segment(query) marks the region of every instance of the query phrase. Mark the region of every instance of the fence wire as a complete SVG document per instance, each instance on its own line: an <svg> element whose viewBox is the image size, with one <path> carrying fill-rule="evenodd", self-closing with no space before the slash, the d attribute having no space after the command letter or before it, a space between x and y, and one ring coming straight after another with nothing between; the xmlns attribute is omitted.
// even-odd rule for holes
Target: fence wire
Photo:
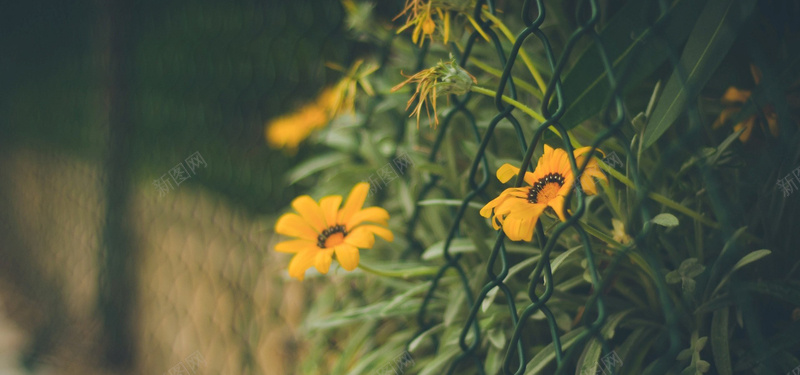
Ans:
<svg viewBox="0 0 800 375"><path fill-rule="evenodd" d="M534 313L541 312L545 316L555 349L557 375L573 371L568 365L576 358L589 340L596 339L602 344L602 356L610 354L611 349L601 332L608 319L603 292L615 270L635 247L653 270L661 270L664 266L653 252L649 226L645 226L630 245L615 254L603 273L598 267L589 237L578 221L587 209L585 197L581 189L576 189L566 197L567 207L572 198L578 200L577 210L564 222L559 223L548 238L545 234L540 220L536 227L537 245L543 253L531 276L527 291L529 303L519 307L514 300L514 293L504 281L511 266L503 232L499 231L486 266L488 281L474 297L460 254L450 252L453 240L464 235L458 230L469 204L477 197L483 197L491 176L485 152L499 123L504 120L512 125L520 142L521 170L533 170L532 157L545 132L552 127L560 136L574 175L579 176L586 168L589 158L581 165L576 163L570 138L560 120L565 111L562 77L579 40L586 38L592 41L601 60L610 89L609 99L600 117L606 129L592 138L590 155L609 138L616 137L623 145L628 143L620 131L624 121L630 121L625 112L622 89L628 73L626 69L614 69L597 28L600 17L598 0L577 1L576 26L559 56L554 52L549 38L541 28L548 14L543 0L525 0L522 6L521 16L524 26L510 50L506 51L482 11L485 7L494 15L498 14L493 0L480 0L475 6L473 16L489 39L503 68L494 102L497 112L482 135L476 124L475 116L466 106L472 99L472 93L459 97L451 95L452 110L444 116L428 158L429 162L435 162L446 133L456 115L463 114L480 147L469 169L470 190L461 201L444 243L444 263L434 277L417 315L418 331L409 344L434 326L437 318L429 313L428 308L446 271L452 268L457 272L470 312L465 322L458 341L461 352L448 367L446 374L458 373L458 369L471 368L483 374L485 369L480 356L481 330L478 323L481 305L494 288L501 290L513 320L513 334L506 346L502 369L504 374L523 375L529 360L523 340L526 324ZM559 237L571 230L578 234L583 247L591 278L592 293L585 308L583 324L587 328L575 338L567 350L559 335L555 317L547 304L555 291L550 257ZM515 117L516 109L501 100L504 94L516 100L519 94L511 75L524 43L531 38L541 45L553 74L542 99L541 113L547 121L535 125L535 132L531 140L526 142L520 121ZM680 348L676 314L669 299L663 274L655 280L666 329L669 333L669 349L649 368L652 373L664 373L673 363ZM626 151L628 172L636 186L637 222L648 223L652 216L643 202L649 190L639 171L634 151L627 147ZM650 25L653 32L652 39L663 38L668 2L661 0L649 2L644 11L656 8L658 15ZM477 30L471 33L462 52L451 42L451 50L458 58L460 66L469 67L472 49L481 36ZM700 130L701 122L696 104L689 103L687 111L690 117L689 139ZM417 244L413 234L424 206L416 205L407 229L408 243ZM437 186L438 178L431 178L420 190L417 202L424 200ZM680 71L677 46L669 46L668 52L671 65L678 68L683 83L686 74ZM523 185L523 172L516 179L515 188ZM545 291L536 293L542 282ZM422 57L428 52L424 47L420 52Z"/></svg>

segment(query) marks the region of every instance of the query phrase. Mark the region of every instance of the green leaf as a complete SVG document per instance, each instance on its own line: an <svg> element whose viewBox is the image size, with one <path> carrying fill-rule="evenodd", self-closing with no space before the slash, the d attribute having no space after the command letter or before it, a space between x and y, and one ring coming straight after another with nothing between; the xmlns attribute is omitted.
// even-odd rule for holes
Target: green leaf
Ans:
<svg viewBox="0 0 800 375"><path fill-rule="evenodd" d="M685 25L694 24L705 0L677 0L672 3L666 13L655 20L650 20L643 15L650 11L657 11L657 7L650 6L651 2L641 1L628 1L614 16L600 34L606 54L613 69L617 72L624 70L626 74L626 89L634 87L658 68L668 57L669 46L681 45L687 38L690 30ZM567 129L571 129L600 111L611 91L606 70L597 51L597 47L593 42L581 55L573 67L566 75L563 82L563 95L566 108L560 121ZM663 22L657 36L651 27L652 23ZM550 106L553 113L556 109L556 103Z"/></svg>
<svg viewBox="0 0 800 375"><path fill-rule="evenodd" d="M455 356L461 353L461 348L456 345L442 348L434 357L430 362L426 363L423 369L422 368L418 375L432 375L445 373L446 366L452 361Z"/></svg>
<svg viewBox="0 0 800 375"><path fill-rule="evenodd" d="M687 101L696 97L728 52L745 20L752 11L756 2L755 0L709 0L699 17L688 39L679 63L685 77L681 76L676 68L669 80L645 130L643 142L645 148L653 144L675 121L683 111Z"/></svg>
<svg viewBox="0 0 800 375"><path fill-rule="evenodd" d="M784 285L771 282L750 282L740 284L743 289L754 292L775 297L793 304L800 307L800 287L792 284Z"/></svg>
<svg viewBox="0 0 800 375"><path fill-rule="evenodd" d="M555 347L552 342L540 350L528 363L526 367L525 375L535 375L540 374L545 367L552 361L555 359ZM561 336L560 339L562 346L562 350L566 351L570 347L572 346L578 337L586 331L586 327L582 326Z"/></svg>
<svg viewBox="0 0 800 375"><path fill-rule="evenodd" d="M733 371L731 361L728 330L729 322L729 314L730 310L727 307L714 312L711 325L711 347L717 372L721 375L731 375Z"/></svg>
<svg viewBox="0 0 800 375"><path fill-rule="evenodd" d="M343 163L349 159L348 155L341 153L335 152L322 155L309 159L296 167L287 172L287 179L290 185L295 183L309 176L326 169Z"/></svg>
<svg viewBox="0 0 800 375"><path fill-rule="evenodd" d="M722 279L718 285L712 293L713 296L727 281L734 272L740 268L748 264L756 261L772 253L770 250L762 249L761 250L757 250L750 253L741 258L732 268Z"/></svg>
<svg viewBox="0 0 800 375"><path fill-rule="evenodd" d="M745 256L736 263L732 268L731 273L748 264L758 260L772 253L771 251L766 249L760 249L762 250L757 250L750 253Z"/></svg>
<svg viewBox="0 0 800 375"><path fill-rule="evenodd" d="M679 225L678 219L674 215L667 213L662 213L657 215L650 221L656 224L666 227L674 227Z"/></svg>
<svg viewBox="0 0 800 375"><path fill-rule="evenodd" d="M593 374L597 372L597 368L600 363L600 357L602 353L602 345L597 339L592 338L584 350L584 354L576 367L583 373ZM616 327L627 315L635 310L631 309L614 314L610 316L601 330L603 337L608 340L613 338Z"/></svg>
<svg viewBox="0 0 800 375"><path fill-rule="evenodd" d="M551 263L551 274L555 274L560 265L565 261L567 257L579 250L584 246L580 245L568 250L557 256Z"/></svg>
<svg viewBox="0 0 800 375"><path fill-rule="evenodd" d="M456 238L451 241L449 249L449 253L452 254L472 252L476 251L476 247L470 239L462 238ZM421 256L423 260L428 260L443 257L445 240L442 240L431 245Z"/></svg>

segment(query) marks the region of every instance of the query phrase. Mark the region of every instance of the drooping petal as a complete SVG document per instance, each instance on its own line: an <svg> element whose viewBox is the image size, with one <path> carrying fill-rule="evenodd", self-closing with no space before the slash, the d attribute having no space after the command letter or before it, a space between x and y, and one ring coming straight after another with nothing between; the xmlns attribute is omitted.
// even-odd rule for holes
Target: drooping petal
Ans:
<svg viewBox="0 0 800 375"><path fill-rule="evenodd" d="M547 205L553 208L557 215L562 222L568 220L564 214L565 198L559 195L553 199L549 201Z"/></svg>
<svg viewBox="0 0 800 375"><path fill-rule="evenodd" d="M303 218L296 214L292 213L286 213L279 218L275 226L275 232L284 235L312 241L316 241L318 234L315 230L311 228L307 222Z"/></svg>
<svg viewBox="0 0 800 375"><path fill-rule="evenodd" d="M595 160L592 160L587 167L582 175L580 179L581 186L585 193L589 195L593 195L597 194L597 190L596 185L593 179L594 178L608 182L606 175L602 171L597 164Z"/></svg>
<svg viewBox="0 0 800 375"><path fill-rule="evenodd" d="M496 175L499 181L503 183L508 182L512 178L519 174L520 169L515 167L510 164L504 164L497 170Z"/></svg>
<svg viewBox="0 0 800 375"><path fill-rule="evenodd" d="M503 229L510 239L517 241L523 240L528 241L532 240L534 229L539 217L547 206L543 204L527 204L520 207L509 214L503 224Z"/></svg>
<svg viewBox="0 0 800 375"><path fill-rule="evenodd" d="M739 136L740 141L744 142L748 141L751 135L755 120L755 116L753 116L734 126L734 131L738 131L743 128L745 129L743 133Z"/></svg>
<svg viewBox="0 0 800 375"><path fill-rule="evenodd" d="M753 78L756 85L760 84L760 82L762 78L762 74L759 68L755 65L751 63L750 66L751 74Z"/></svg>
<svg viewBox="0 0 800 375"><path fill-rule="evenodd" d="M317 253L314 260L314 266L320 273L325 274L329 271L330 265L332 261L332 257L334 250L332 249L320 249Z"/></svg>
<svg viewBox="0 0 800 375"><path fill-rule="evenodd" d="M337 196L329 196L323 197L320 201L320 207L328 228L339 224L337 221L338 217L338 210L341 204L342 200L341 196L335 195Z"/></svg>
<svg viewBox="0 0 800 375"><path fill-rule="evenodd" d="M365 249L370 248L374 245L375 240L373 232L369 230L363 226L354 229L354 230L348 233L344 240L345 243L356 247Z"/></svg>
<svg viewBox="0 0 800 375"><path fill-rule="evenodd" d="M714 129L718 128L725 124L732 116L740 112L741 109L736 107L730 107L722 110L719 116L712 125Z"/></svg>
<svg viewBox="0 0 800 375"><path fill-rule="evenodd" d="M339 210L338 219L338 223L346 223L351 217L354 214L363 207L365 201L370 187L369 183L363 182L357 184L350 192L343 208Z"/></svg>
<svg viewBox="0 0 800 375"><path fill-rule="evenodd" d="M779 133L779 129L777 121L777 114L773 111L769 111L765 110L764 114L766 118L769 130L772 135L777 137Z"/></svg>
<svg viewBox="0 0 800 375"><path fill-rule="evenodd" d="M503 192L497 197L491 201L487 203L484 207L482 207L480 211L480 215L488 219L492 214L493 209L499 205L508 198L508 195Z"/></svg>
<svg viewBox="0 0 800 375"><path fill-rule="evenodd" d="M315 258L317 254L318 250L316 249L309 249L298 253L294 256L290 262L288 270L290 277L292 277L302 281L304 278L305 273L307 269L313 266Z"/></svg>
<svg viewBox="0 0 800 375"><path fill-rule="evenodd" d="M303 239L299 239L295 240L284 241L279 243L275 246L275 251L287 253L298 253L306 250L315 248L316 244L315 242Z"/></svg>
<svg viewBox="0 0 800 375"><path fill-rule="evenodd" d="M337 260L340 264L345 270L350 271L354 270L358 266L359 260L359 250L354 246L346 244L341 244L334 248Z"/></svg>
<svg viewBox="0 0 800 375"><path fill-rule="evenodd" d="M320 208L316 202L309 195L304 195L294 199L291 204L292 206L309 225L319 233L320 233L327 228L324 217Z"/></svg>
<svg viewBox="0 0 800 375"><path fill-rule="evenodd" d="M499 168L496 173L498 180L503 183L506 183L513 178L515 178L520 173L520 169L511 165L506 163ZM533 173L529 172L525 172L524 181L530 185L534 183L533 177Z"/></svg>
<svg viewBox="0 0 800 375"><path fill-rule="evenodd" d="M389 218L388 212L384 209L380 207L368 207L353 214L350 218L346 223L346 228L349 230L366 221L371 222L377 223L385 225Z"/></svg>
<svg viewBox="0 0 800 375"><path fill-rule="evenodd" d="M392 242L394 238L393 233L387 228L375 225L363 225L358 228L364 228L370 231L376 235L390 242Z"/></svg>

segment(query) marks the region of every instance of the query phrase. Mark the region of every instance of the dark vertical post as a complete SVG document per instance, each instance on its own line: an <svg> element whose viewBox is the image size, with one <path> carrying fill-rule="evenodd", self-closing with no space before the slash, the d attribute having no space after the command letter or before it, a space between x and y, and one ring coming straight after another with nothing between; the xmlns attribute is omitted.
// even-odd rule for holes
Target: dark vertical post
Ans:
<svg viewBox="0 0 800 375"><path fill-rule="evenodd" d="M131 232L130 207L133 124L131 106L133 34L131 30L133 13L132 2L125 0L100 0L101 15L100 22L105 22L104 28L107 32L105 51L108 65L106 80L108 124L108 139L104 171L106 179L106 210L100 258L99 307L103 323L105 361L110 367L121 370L132 367L134 356L133 313L136 305L135 270L133 236Z"/></svg>

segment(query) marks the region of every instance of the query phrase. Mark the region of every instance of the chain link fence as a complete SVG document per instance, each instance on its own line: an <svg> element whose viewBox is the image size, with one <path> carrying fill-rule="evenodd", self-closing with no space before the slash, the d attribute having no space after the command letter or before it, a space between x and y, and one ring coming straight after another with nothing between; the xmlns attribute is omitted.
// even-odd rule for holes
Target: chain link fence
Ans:
<svg viewBox="0 0 800 375"><path fill-rule="evenodd" d="M271 251L273 217L304 183L285 188L285 168L304 159L265 148L263 123L299 104L291 98L310 97L328 78L324 60L344 61L367 48L344 41L341 6L334 2L242 2L128 2L17 4L2 13L2 42L11 53L0 60L5 71L0 92L0 273L2 312L27 336L13 350L19 367L42 373L135 373L282 374L356 371L312 347L297 333L304 315L322 319L299 284L281 282L285 259ZM708 160L699 138L709 127L693 71L682 65L682 48L706 1L621 1L605 0L496 2L480 0L470 10L476 24L463 45L447 45L459 65L473 72L492 58L497 80L493 108L477 110L478 94L453 95L426 152L431 165L441 161L446 138L458 131L478 144L465 168L466 190L445 186L435 173L424 173L405 227L406 257L416 257L426 249L419 234L428 206L418 203L432 197L458 198L446 231L434 234L443 241L443 264L425 287L411 323L416 332L401 339L420 367L431 365L414 351L425 340L434 348L423 354L443 362L441 374L486 373L490 367L504 374L572 373L608 358L636 358L638 348L623 345L608 334L632 313L608 308L618 296L607 293L631 258L638 257L656 294L651 299L658 343L644 373L667 374L688 344L682 334L688 313L677 309L665 275L681 263L664 258L663 233L651 224L666 205L652 198L674 182L651 173L677 157ZM469 272L476 265L453 245L469 236L469 205L489 200L494 185L489 153L505 124L518 140L521 170L534 170L534 155L544 142L565 148L574 176L586 170L571 154L578 144L619 154L630 185L621 198L629 207L632 242L620 248L598 244L579 220L593 208L583 191L575 190L566 200L578 203L568 220L546 229L539 221L533 244L539 255L526 258L509 250L512 245L499 230L480 275ZM785 133L771 157L784 160L771 175L740 175L759 191L756 213L744 216L726 189L732 184L713 163L697 163L698 174L682 178L702 181L704 202L688 199L686 203L708 209L716 220L681 216L700 230L715 230L719 247L746 225L782 259L791 259L798 200L778 199L773 180L800 163L792 108L777 94L770 94ZM782 340L753 305L761 285L734 278L724 306L736 306L745 342L739 372L778 373L794 362L787 354L798 341ZM655 143L661 155L657 164L639 165L645 131L629 108L646 106L653 90L652 76L666 77L675 69L677 87L687 89L677 128L668 131L674 141ZM580 296L573 330L565 333L555 305L575 296L559 289L555 249L567 243L585 258L588 286ZM795 72L792 54L784 62L751 38L743 38L736 53L762 68L767 92L787 92ZM455 273L465 319L455 344L449 348L438 332L447 272ZM526 51L548 78L538 98L511 77L524 71ZM796 14L798 9L767 1L746 3L783 28L781 14ZM396 328L368 321L348 340L336 341L354 354L361 338ZM534 122L505 99L540 103L544 122ZM486 305L501 304L508 310L511 322L493 322L485 316ZM519 33L508 39L492 17L514 18ZM521 265L534 267L525 290L512 289L509 280L520 277ZM428 41L416 53L416 72L428 66L432 48ZM401 143L409 129L405 116L398 114L395 141ZM382 70L391 60L392 37L379 52ZM598 106L580 97L587 85L604 100ZM588 134L575 127L587 120L601 124L599 133ZM762 274L792 274L785 264L761 269ZM743 4L741 29L748 30L755 24ZM553 23L567 24L574 32L564 36L551 28ZM197 153L204 161L188 171L188 160ZM186 173L179 184L172 172L180 165ZM369 291L357 301L366 303L381 293ZM377 201L390 201L387 191L379 191ZM168 190L154 181L173 181ZM606 373L627 373L624 365ZM623 21L635 27L616 28ZM495 342L504 349L490 351Z"/></svg>

